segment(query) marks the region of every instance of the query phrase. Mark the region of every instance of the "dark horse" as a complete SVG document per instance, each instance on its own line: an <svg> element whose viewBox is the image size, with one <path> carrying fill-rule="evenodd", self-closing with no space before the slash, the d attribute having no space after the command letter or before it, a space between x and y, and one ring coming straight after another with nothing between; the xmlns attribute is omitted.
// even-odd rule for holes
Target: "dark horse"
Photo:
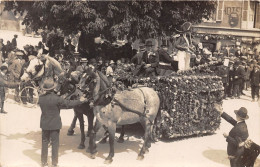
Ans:
<svg viewBox="0 0 260 167"><path fill-rule="evenodd" d="M93 128L93 122L94 118L93 109L94 108L90 107L89 102L87 102L73 108L74 112L74 118L70 127L68 131L67 135L73 135L76 122L77 119L79 119L80 124L81 138L80 145L79 143L78 149L83 149L85 148L84 119L83 115L86 115L88 119L88 132L90 132ZM60 85L59 91L60 95L66 99L72 100L80 98L80 96L83 96L82 92L77 89L76 85L79 81L80 75L80 73L74 72L72 72L70 79L65 79Z"/></svg>
<svg viewBox="0 0 260 167"><path fill-rule="evenodd" d="M159 109L160 101L158 95L152 88L144 87L140 87L133 89L124 91L120 91L113 92L106 76L99 72L94 72L90 70L87 70L88 75L91 76L89 81L81 83L87 85L86 90L93 90L92 99L94 103L94 109L93 111L97 119L96 120L94 128L91 132L89 141L89 145L91 156L94 159L97 152L96 147L96 134L102 125L106 127L108 131L109 135L110 152L106 159L105 163L110 163L113 161L114 153L114 142L116 127L118 125L125 125L140 122L143 127L145 131L144 139L144 143L138 156L138 159L143 159L145 154L148 150L151 145L152 137L152 132L153 124L157 115Z"/></svg>

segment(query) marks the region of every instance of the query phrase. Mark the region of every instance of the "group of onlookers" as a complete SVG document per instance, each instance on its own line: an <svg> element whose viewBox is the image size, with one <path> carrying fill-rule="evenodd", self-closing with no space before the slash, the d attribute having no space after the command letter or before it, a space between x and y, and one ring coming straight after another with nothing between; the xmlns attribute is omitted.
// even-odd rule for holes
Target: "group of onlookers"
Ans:
<svg viewBox="0 0 260 167"><path fill-rule="evenodd" d="M243 91L244 90L248 90L249 87L251 87L251 91L252 101L258 101L259 97L259 81L260 75L259 71L260 55L256 53L251 52L244 54L239 50L238 50L234 53L238 53L236 54L232 54L229 56L224 56L226 57L222 60L227 62L226 63L226 64L218 68L218 75L222 77L223 87L224 85L225 91L225 99L226 97L235 98L240 98L241 95L245 95Z"/></svg>

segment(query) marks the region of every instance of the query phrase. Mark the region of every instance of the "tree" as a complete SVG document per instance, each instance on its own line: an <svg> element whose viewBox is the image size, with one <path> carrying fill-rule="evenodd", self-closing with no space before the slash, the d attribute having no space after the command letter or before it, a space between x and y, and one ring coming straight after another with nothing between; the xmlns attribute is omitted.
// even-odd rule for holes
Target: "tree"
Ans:
<svg viewBox="0 0 260 167"><path fill-rule="evenodd" d="M186 21L193 23L199 23L204 18L208 18L215 9L216 1L87 1L83 2L79 1L30 1L26 2L20 1L5 1L5 10L11 10L15 13L26 14L22 24L29 26L34 30L43 29L53 30L58 29L62 30L65 35L79 31L83 32L84 36L89 36L93 37L101 35L110 41L115 41L118 37L121 38L126 35L129 38L138 38L145 39L153 37L172 34L176 28Z"/></svg>

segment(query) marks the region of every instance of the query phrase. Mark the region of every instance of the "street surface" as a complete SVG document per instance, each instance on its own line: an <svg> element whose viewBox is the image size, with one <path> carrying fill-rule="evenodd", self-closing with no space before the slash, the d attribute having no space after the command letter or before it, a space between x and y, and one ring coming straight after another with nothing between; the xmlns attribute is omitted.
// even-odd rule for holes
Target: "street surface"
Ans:
<svg viewBox="0 0 260 167"><path fill-rule="evenodd" d="M138 154L143 142L142 138L143 132L140 126L136 125L133 127L129 126L126 132L124 144L115 142L115 155L113 163L105 166L104 161L109 151L109 144L98 144L98 156L93 160L86 151L77 149L80 139L79 123L78 121L74 136L67 136L67 131L74 115L73 110L62 110L61 115L63 126L61 130L60 137L59 164L62 167L116 166L117 167L127 166L131 167L136 166L155 167L159 166L162 167L166 166L175 167L229 167L229 160L227 159L226 148L227 144L222 134L229 132L232 126L222 119L221 125L215 134L201 137L193 137L174 140L160 141L153 144L149 152L142 161L136 160ZM39 107L31 108L27 108L15 102L11 99L7 99L5 106L5 110L8 114L0 114L0 167L40 167L41 140L40 117L41 112ZM235 118L234 110L243 106L247 108L249 113L249 120L246 121L248 126L249 136L255 143L260 144L260 102L251 102L250 93L248 90L246 96L242 96L241 99L234 99L224 100L223 107L226 112ZM31 44L36 45L41 38L22 37L21 33L9 32L0 30L0 37L10 41L15 33L19 35L17 41L20 49L26 44ZM259 156L254 167L260 167L260 158ZM101 137L104 131L101 131L97 136ZM85 130L87 130L87 120L85 116L86 124ZM85 143L88 147L88 137ZM51 154L51 149L49 149L49 158ZM115 135L119 138L119 132ZM51 158L48 163L51 164Z"/></svg>

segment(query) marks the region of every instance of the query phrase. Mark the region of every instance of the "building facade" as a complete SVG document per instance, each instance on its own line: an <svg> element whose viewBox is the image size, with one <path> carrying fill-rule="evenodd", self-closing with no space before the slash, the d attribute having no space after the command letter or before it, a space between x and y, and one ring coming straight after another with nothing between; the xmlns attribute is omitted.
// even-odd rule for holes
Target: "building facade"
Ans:
<svg viewBox="0 0 260 167"><path fill-rule="evenodd" d="M206 41L214 45L215 49L219 49L221 45L222 46L231 45L235 45L237 41L241 42L242 47L246 48L250 47L258 52L260 51L260 1L244 0L238 0L234 1L226 0L217 0L216 9L209 20L203 20L203 22L197 25L194 25L194 31L204 37L207 36L225 36L222 38L217 38L212 40L204 39L204 42L207 43Z"/></svg>

